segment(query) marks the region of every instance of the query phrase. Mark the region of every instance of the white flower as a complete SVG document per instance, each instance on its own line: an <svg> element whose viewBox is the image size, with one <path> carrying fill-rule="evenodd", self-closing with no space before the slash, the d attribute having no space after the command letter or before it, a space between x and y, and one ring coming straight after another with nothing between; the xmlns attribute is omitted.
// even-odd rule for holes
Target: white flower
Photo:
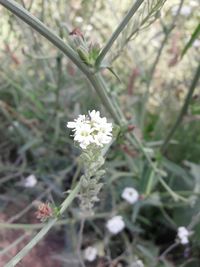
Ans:
<svg viewBox="0 0 200 267"><path fill-rule="evenodd" d="M139 260L136 260L133 264L132 262L131 267L144 267L144 265L142 261L138 259Z"/></svg>
<svg viewBox="0 0 200 267"><path fill-rule="evenodd" d="M89 25L86 26L86 30L88 31L92 31L93 27L90 23Z"/></svg>
<svg viewBox="0 0 200 267"><path fill-rule="evenodd" d="M104 117L100 117L100 112L98 111L92 110L94 111L89 112L89 116L81 115L76 119L72 122L68 122L67 125L68 128L72 128L74 132L74 140L77 141L82 149L86 149L88 145L93 144L98 145L96 146L102 147L106 144L110 142L112 139L112 124L107 122L107 119Z"/></svg>
<svg viewBox="0 0 200 267"><path fill-rule="evenodd" d="M75 122L68 122L67 125L68 128L75 128L74 131L81 127L82 126L86 124L87 124L88 121L87 120L85 115L79 115L79 116L78 118L73 121Z"/></svg>
<svg viewBox="0 0 200 267"><path fill-rule="evenodd" d="M133 204L138 201L139 198L139 194L137 190L132 187L126 187L123 191L121 197L128 202L128 203Z"/></svg>
<svg viewBox="0 0 200 267"><path fill-rule="evenodd" d="M188 238L190 235L189 231L183 226L179 227L178 230L177 235L180 241L180 243L184 245L189 243L189 239Z"/></svg>
<svg viewBox="0 0 200 267"><path fill-rule="evenodd" d="M120 215L116 216L112 218L109 220L108 221L106 225L106 226L110 233L114 234L118 234L120 232L125 228L125 224L123 220L122 216L118 216Z"/></svg>
<svg viewBox="0 0 200 267"><path fill-rule="evenodd" d="M197 48L200 47L200 40L196 39L193 43L193 47Z"/></svg>
<svg viewBox="0 0 200 267"><path fill-rule="evenodd" d="M191 14L192 10L193 9L189 6L186 5L182 7L180 12L181 14L181 15L185 16L189 16Z"/></svg>
<svg viewBox="0 0 200 267"><path fill-rule="evenodd" d="M93 142L93 138L91 134L92 133L92 129L90 125L88 124L84 124L78 127L77 128L76 133L74 137L74 140L79 142L81 147L81 148L85 149L89 144Z"/></svg>
<svg viewBox="0 0 200 267"><path fill-rule="evenodd" d="M94 247L91 246L87 247L84 251L84 259L90 262L94 261L96 259L97 255L97 249Z"/></svg>
<svg viewBox="0 0 200 267"><path fill-rule="evenodd" d="M76 22L82 23L83 22L83 18L79 16L78 15L75 19Z"/></svg>
<svg viewBox="0 0 200 267"><path fill-rule="evenodd" d="M31 174L33 175L29 175L29 176L25 178L24 184L23 182L24 187L30 188L34 187L37 183L37 179L36 179L35 175Z"/></svg>

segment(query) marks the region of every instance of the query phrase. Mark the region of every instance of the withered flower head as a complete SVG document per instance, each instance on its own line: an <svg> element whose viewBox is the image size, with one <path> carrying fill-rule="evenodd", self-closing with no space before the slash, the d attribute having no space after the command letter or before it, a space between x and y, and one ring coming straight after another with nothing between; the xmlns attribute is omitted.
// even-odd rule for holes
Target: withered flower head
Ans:
<svg viewBox="0 0 200 267"><path fill-rule="evenodd" d="M53 216L53 212L52 208L51 208L49 203L40 203L38 206L38 210L36 211L36 215L37 219L41 220L43 222L47 220L48 218Z"/></svg>
<svg viewBox="0 0 200 267"><path fill-rule="evenodd" d="M76 28L72 30L69 34L70 35L80 37L84 39L84 38L83 34L79 28Z"/></svg>

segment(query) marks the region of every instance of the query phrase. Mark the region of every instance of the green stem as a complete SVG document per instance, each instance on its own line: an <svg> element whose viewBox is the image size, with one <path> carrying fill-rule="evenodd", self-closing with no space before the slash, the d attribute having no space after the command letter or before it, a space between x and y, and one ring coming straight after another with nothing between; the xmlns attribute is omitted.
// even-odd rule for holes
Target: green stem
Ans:
<svg viewBox="0 0 200 267"><path fill-rule="evenodd" d="M175 201L182 200L183 202L187 202L187 199L186 199L175 192L171 189L163 179L162 177L158 176L159 181L166 190L171 195L174 200Z"/></svg>
<svg viewBox="0 0 200 267"><path fill-rule="evenodd" d="M45 227L43 227L40 231L25 247L14 257L3 267L13 267L17 265L29 252L47 233L52 227L56 222L58 220L55 218L53 219L51 219Z"/></svg>
<svg viewBox="0 0 200 267"><path fill-rule="evenodd" d="M29 252L47 233L56 223L58 220L58 218L54 218L50 220L49 221L36 235L20 252L7 263L4 267L13 267L17 265ZM62 215L66 209L67 209L79 192L81 183L79 182L69 195L64 201L61 205L60 214Z"/></svg>
<svg viewBox="0 0 200 267"><path fill-rule="evenodd" d="M189 228L187 229L191 231L193 228L194 230L194 228L200 221L200 212L196 214L192 219L190 223L187 228Z"/></svg>
<svg viewBox="0 0 200 267"><path fill-rule="evenodd" d="M164 142L162 148L161 146L162 153L166 153L165 152L172 137L180 124L181 123L184 116L187 112L188 107L194 91L198 83L198 81L200 77L200 63L198 66L192 82L187 95L185 101L181 110L174 124L166 138Z"/></svg>
<svg viewBox="0 0 200 267"><path fill-rule="evenodd" d="M17 230L32 231L43 228L44 227L44 223L31 224L27 224L9 223L0 223L0 229L8 229ZM97 213L99 214L90 215L92 216L87 215L79 217L78 217L74 219L69 220L69 219L58 220L55 224L55 226L57 226L71 224L75 223L79 221L83 218L88 219L86 220L104 219L110 216L110 213Z"/></svg>
<svg viewBox="0 0 200 267"><path fill-rule="evenodd" d="M96 66L99 67L102 61L106 55L107 53L110 49L115 41L123 30L127 25L130 20L141 5L144 1L145 0L138 0L135 2L136 1L132 1L134 2L132 6L128 12L122 20L121 22L113 33L109 40L108 41L105 46L100 53L96 61Z"/></svg>
<svg viewBox="0 0 200 267"><path fill-rule="evenodd" d="M150 173L149 178L147 183L145 195L147 196L151 193L154 177L155 173L153 169L152 169Z"/></svg>
<svg viewBox="0 0 200 267"><path fill-rule="evenodd" d="M79 192L81 187L81 183L79 180L79 182L74 189L70 192L69 196L65 199L63 203L61 205L60 212L61 216L64 212L69 206L72 202Z"/></svg>
<svg viewBox="0 0 200 267"><path fill-rule="evenodd" d="M108 95L107 90L107 89L104 82L102 77L101 74L89 75L91 74L87 75L87 76L89 80L95 89L95 90L100 98L103 104L109 112L115 121L115 122L121 126L121 120L119 116L118 115L117 111L116 111L114 106Z"/></svg>
<svg viewBox="0 0 200 267"><path fill-rule="evenodd" d="M168 27L168 29L165 29L165 27L163 24L163 31L165 35L163 41L162 39L161 45L159 49L150 71L147 83L147 88L144 97L143 106L143 110L141 116L141 127L143 130L144 125L144 121L145 119L147 102L149 97L150 92L150 88L152 81L154 77L154 72L155 74L156 69L161 57L163 50L168 42L168 40L172 32L175 27L177 19L180 13L184 0L181 0L176 14L173 19L172 23Z"/></svg>
<svg viewBox="0 0 200 267"><path fill-rule="evenodd" d="M17 247L17 245L23 241L27 236L27 233L24 233L23 235L18 238L12 243L10 244L6 247L0 251L0 256L3 257L1 256L9 252L9 250L13 249L13 248Z"/></svg>

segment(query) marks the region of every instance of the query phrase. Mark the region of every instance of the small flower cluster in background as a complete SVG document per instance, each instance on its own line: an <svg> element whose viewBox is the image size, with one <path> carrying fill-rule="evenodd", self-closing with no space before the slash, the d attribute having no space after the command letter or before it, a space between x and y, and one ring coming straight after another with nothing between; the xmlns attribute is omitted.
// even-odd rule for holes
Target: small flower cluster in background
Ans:
<svg viewBox="0 0 200 267"><path fill-rule="evenodd" d="M190 232L185 228L187 227L182 226L178 228L178 231L177 236L181 244L185 245L189 243L189 239L188 239L190 235Z"/></svg>
<svg viewBox="0 0 200 267"><path fill-rule="evenodd" d="M144 267L144 265L142 261L143 260L137 259L136 261L132 263L130 267Z"/></svg>
<svg viewBox="0 0 200 267"><path fill-rule="evenodd" d="M84 259L90 262L92 262L97 258L98 252L96 248L92 246L87 247L84 251Z"/></svg>
<svg viewBox="0 0 200 267"><path fill-rule="evenodd" d="M122 216L118 215L119 216L115 216L109 220L107 222L106 226L109 232L113 234L117 234L122 231L125 227L125 224L123 219Z"/></svg>
<svg viewBox="0 0 200 267"><path fill-rule="evenodd" d="M123 191L121 197L125 200L130 204L133 204L137 202L139 198L139 194L137 190L135 188L131 187L126 187Z"/></svg>
<svg viewBox="0 0 200 267"><path fill-rule="evenodd" d="M30 175L27 177L26 176L24 183L23 181L23 186L27 188L30 188L35 187L35 186L37 183L38 182L36 177L34 177L36 176L32 174Z"/></svg>
<svg viewBox="0 0 200 267"><path fill-rule="evenodd" d="M76 119L72 122L68 122L67 125L68 128L72 128L74 132L74 140L77 141L82 149L86 149L90 144L94 144L97 146L102 147L106 144L110 142L112 139L112 123L108 123L106 118L104 117L100 117L100 112L98 111L92 110L94 111L89 112L89 116L83 115L79 115L77 119Z"/></svg>
<svg viewBox="0 0 200 267"><path fill-rule="evenodd" d="M125 223L122 216L118 215L111 218L111 219L107 221L106 227L111 234L117 234L121 232L125 227ZM125 187L121 195L121 197L125 200L130 204L133 204L137 202L139 198L139 194L137 190L135 188L131 187Z"/></svg>

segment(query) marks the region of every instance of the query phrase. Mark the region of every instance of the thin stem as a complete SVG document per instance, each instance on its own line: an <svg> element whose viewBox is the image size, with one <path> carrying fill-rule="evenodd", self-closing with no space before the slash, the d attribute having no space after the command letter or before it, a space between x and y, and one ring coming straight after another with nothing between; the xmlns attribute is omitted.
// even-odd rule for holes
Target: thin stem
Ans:
<svg viewBox="0 0 200 267"><path fill-rule="evenodd" d="M197 224L199 223L200 219L200 212L198 213L193 217L191 222L190 223L187 228L189 229L187 230L192 230L196 225Z"/></svg>
<svg viewBox="0 0 200 267"><path fill-rule="evenodd" d="M79 236L78 241L77 252L79 259L80 262L82 267L85 267L84 261L83 261L81 253L81 249L83 238L83 232L85 223L85 219L83 219L85 218L81 219L80 225Z"/></svg>
<svg viewBox="0 0 200 267"><path fill-rule="evenodd" d="M115 121L115 122L121 126L121 120L119 116L118 117L118 112L116 111L114 106L111 100L108 95L106 86L101 75L102 74L97 74L93 75L88 75L88 78L91 83L95 89L101 100L103 104L109 112Z"/></svg>
<svg viewBox="0 0 200 267"><path fill-rule="evenodd" d="M58 218L54 218L50 220L49 221L35 236L20 252L7 263L4 267L13 267L17 265L29 252L47 233L56 223L58 220ZM61 205L60 214L62 215L66 209L67 209L79 192L81 183L79 182L76 186L71 192Z"/></svg>
<svg viewBox="0 0 200 267"><path fill-rule="evenodd" d="M143 107L143 111L141 115L141 128L143 129L145 115L146 113L146 104L148 100L149 96L149 92L152 81L154 77L154 74L156 70L156 68L159 62L164 48L167 43L171 33L175 27L177 19L179 15L184 2L184 0L181 0L177 12L172 21L172 22L168 28L169 29L165 29L165 27L163 24L164 35L165 33L164 39L163 39L160 47L157 54L150 71L149 72L147 84L146 94L145 92Z"/></svg>
<svg viewBox="0 0 200 267"><path fill-rule="evenodd" d="M4 267L12 267L17 265L29 252L47 233L52 227L56 222L58 220L55 218L53 219L51 219L45 227L41 229L39 233L23 248L20 252L7 263Z"/></svg>
<svg viewBox="0 0 200 267"><path fill-rule="evenodd" d="M179 245L178 243L174 243L169 247L160 255L159 259L162 260L163 260L168 253L174 249Z"/></svg>
<svg viewBox="0 0 200 267"><path fill-rule="evenodd" d="M12 243L5 248L0 251L0 254L1 256L7 253L7 252L15 247L20 243L27 237L27 233L24 234L18 238Z"/></svg>
<svg viewBox="0 0 200 267"><path fill-rule="evenodd" d="M132 1L134 2L132 6L128 12L122 20L121 22L113 33L109 40L108 41L105 46L100 53L96 61L96 65L97 67L99 66L106 55L107 53L110 49L115 41L123 30L127 25L130 20L141 5L144 1L145 0L138 0L135 2L136 1Z"/></svg>
<svg viewBox="0 0 200 267"><path fill-rule="evenodd" d="M40 229L44 227L44 223L30 224L19 224L11 223L13 224L7 223L0 223L0 229L6 229L19 230L21 229L25 231L33 231L37 229ZM56 222L55 226L65 225L67 224L71 224L75 223L79 221L83 218L91 221L92 220L100 219L104 218L104 219L110 216L110 213L101 213L90 216L86 215L83 217L79 218L79 217L72 220L67 219L59 220Z"/></svg>
<svg viewBox="0 0 200 267"><path fill-rule="evenodd" d="M62 53L61 55L58 51L57 60L57 82L56 93L55 108L55 116L59 108L59 103L60 91L62 83Z"/></svg>
<svg viewBox="0 0 200 267"><path fill-rule="evenodd" d="M147 197L151 192L152 188L155 175L155 173L153 169L152 169L150 173L149 178L147 182L147 184L145 194Z"/></svg>
<svg viewBox="0 0 200 267"><path fill-rule="evenodd" d="M181 110L174 124L166 138L164 142L162 148L161 146L162 153L166 153L165 152L172 137L180 124L181 123L184 116L187 112L188 107L194 91L198 83L198 81L200 77L200 63L198 66L192 82L187 95L185 101Z"/></svg>
<svg viewBox="0 0 200 267"><path fill-rule="evenodd" d="M186 199L178 194L170 188L167 184L163 179L162 177L158 176L159 181L166 190L171 195L174 200L174 201L178 201L179 199L185 202L187 202L187 199Z"/></svg>
<svg viewBox="0 0 200 267"><path fill-rule="evenodd" d="M175 27L177 19L179 15L183 5L184 1L185 0L181 0L181 1L178 8L177 12L173 19L171 25L167 28L169 29L165 29L165 36L162 42L159 50L158 51L157 55L150 72L150 76L147 85L147 87L150 88L151 82L153 78L156 68L157 65L159 61L163 50L165 45L167 42L171 33Z"/></svg>

